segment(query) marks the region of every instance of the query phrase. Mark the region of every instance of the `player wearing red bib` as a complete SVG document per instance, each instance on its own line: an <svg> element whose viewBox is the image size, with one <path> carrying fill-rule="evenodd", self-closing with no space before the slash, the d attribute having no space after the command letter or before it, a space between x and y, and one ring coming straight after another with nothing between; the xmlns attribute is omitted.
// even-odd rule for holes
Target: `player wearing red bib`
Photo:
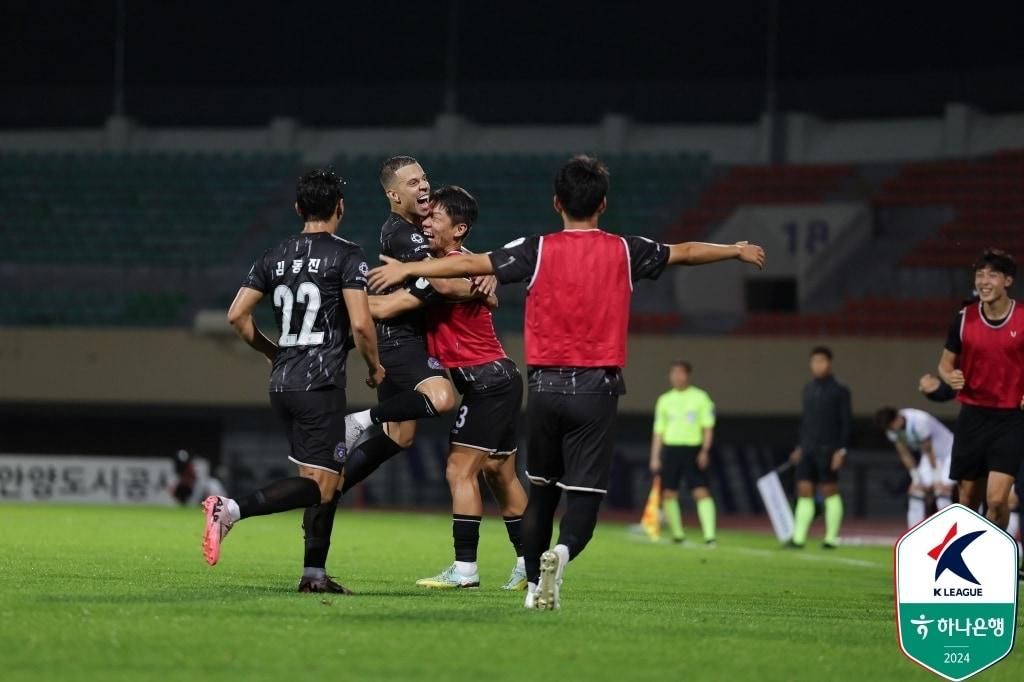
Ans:
<svg viewBox="0 0 1024 682"><path fill-rule="evenodd" d="M478 478L481 473L499 504L518 561L503 589L515 590L527 587L520 532L527 497L516 473L515 456L518 447L517 426L523 391L522 380L516 365L507 356L495 332L490 307L497 299L456 303L439 296L421 280L389 295L370 297L372 314L379 319L387 319L427 305L425 331L429 355L438 358L442 366L450 371L454 385L463 398L451 434L451 448L445 473L453 499L454 563L438 575L417 581L418 585L431 588L479 588L477 552L483 508ZM464 240L478 216L478 203L465 189L451 186L435 190L430 197L430 212L421 225L435 257L460 256Z"/></svg>
<svg viewBox="0 0 1024 682"><path fill-rule="evenodd" d="M543 610L558 609L564 567L587 546L595 528L599 506L607 490L618 396L625 392L622 371L625 361L630 298L635 280L657 278L668 264L696 265L731 259L764 266L764 250L744 241L730 246L690 242L668 246L640 237L623 237L600 230L597 223L607 207L608 169L593 157L576 156L555 174L553 204L563 223L562 231L515 241L489 254L469 255L415 263L399 263L383 257L387 264L370 272L374 289L395 284L409 277L457 277L495 273L500 283L528 281L525 320L525 336L529 392L527 415L529 445L527 471L532 488L523 521L523 540L529 589L524 606ZM549 550L553 520L564 490L567 502L556 546Z"/></svg>
<svg viewBox="0 0 1024 682"><path fill-rule="evenodd" d="M956 423L950 477L959 482L960 502L975 509L982 501L982 480L988 477L984 494L988 518L1005 529L1009 518L1008 497L1024 455L1024 311L1016 312L1016 303L1007 293L1016 273L1016 264L1010 254L992 249L984 252L974 266L976 290L980 300L959 312L951 326L938 368L940 377L959 393L957 397L962 406Z"/></svg>

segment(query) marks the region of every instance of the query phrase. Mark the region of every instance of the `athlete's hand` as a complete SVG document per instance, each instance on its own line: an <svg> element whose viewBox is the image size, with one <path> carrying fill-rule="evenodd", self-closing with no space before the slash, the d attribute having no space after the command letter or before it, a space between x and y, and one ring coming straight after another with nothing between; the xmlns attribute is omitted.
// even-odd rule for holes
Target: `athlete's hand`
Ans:
<svg viewBox="0 0 1024 682"><path fill-rule="evenodd" d="M707 470L709 463L709 451L701 449L698 454L696 458L696 464L699 470L703 471Z"/></svg>
<svg viewBox="0 0 1024 682"><path fill-rule="evenodd" d="M803 453L801 448L797 447L790 453L789 460L791 464L797 464L801 460Z"/></svg>
<svg viewBox="0 0 1024 682"><path fill-rule="evenodd" d="M845 449L839 449L834 452L831 459L831 467L830 467L833 472L838 471L842 468L846 454Z"/></svg>
<svg viewBox="0 0 1024 682"><path fill-rule="evenodd" d="M495 293L498 285L498 281L494 275L480 275L472 278L472 290L479 293L485 298Z"/></svg>
<svg viewBox="0 0 1024 682"><path fill-rule="evenodd" d="M741 241L734 244L739 248L738 259L743 262L757 265L759 269L763 270L766 262L766 256L763 248L755 244L751 244L747 241Z"/></svg>
<svg viewBox="0 0 1024 682"><path fill-rule="evenodd" d="M950 374L950 378L949 385L955 390L959 391L965 386L965 378L963 373L961 370L957 369Z"/></svg>
<svg viewBox="0 0 1024 682"><path fill-rule="evenodd" d="M373 291L380 291L389 287L395 286L408 279L409 275L407 271L408 265L385 255L381 255L380 259L385 264L373 269L369 272L368 279L369 288Z"/></svg>
<svg viewBox="0 0 1024 682"><path fill-rule="evenodd" d="M377 367L369 369L369 375L365 383L371 388L375 388L383 382L386 372L382 366L378 365Z"/></svg>

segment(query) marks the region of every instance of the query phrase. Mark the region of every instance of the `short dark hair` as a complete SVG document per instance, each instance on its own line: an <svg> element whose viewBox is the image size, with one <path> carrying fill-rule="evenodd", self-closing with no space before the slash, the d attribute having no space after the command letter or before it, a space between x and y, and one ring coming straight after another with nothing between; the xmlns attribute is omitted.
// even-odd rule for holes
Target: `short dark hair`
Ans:
<svg viewBox="0 0 1024 682"><path fill-rule="evenodd" d="M833 358L833 354L832 350L828 347L823 345L812 348L810 355L812 356L817 355L822 355L826 357L831 361Z"/></svg>
<svg viewBox="0 0 1024 682"><path fill-rule="evenodd" d="M335 213L339 201L344 198L343 190L345 182L331 167L313 169L298 178L296 193L296 203L303 221L322 220L329 220Z"/></svg>
<svg viewBox="0 0 1024 682"><path fill-rule="evenodd" d="M451 218L456 225L462 223L467 224L467 233L478 217L479 210L477 201L468 191L461 187L452 185L445 185L431 192L430 203L443 207L445 211Z"/></svg>
<svg viewBox="0 0 1024 682"><path fill-rule="evenodd" d="M692 373L692 367L691 363L685 360L680 359L676 359L671 362L670 368L680 367L684 369L688 374Z"/></svg>
<svg viewBox="0 0 1024 682"><path fill-rule="evenodd" d="M378 178L382 188L387 189L393 181L398 170L404 167L419 163L416 159L410 156L399 155L389 158L383 162L380 169Z"/></svg>
<svg viewBox="0 0 1024 682"><path fill-rule="evenodd" d="M990 248L985 250L975 262L973 266L974 272L987 268L1010 277L1015 277L1017 268L1014 258L1008 253L1002 250L993 248Z"/></svg>
<svg viewBox="0 0 1024 682"><path fill-rule="evenodd" d="M894 407L886 406L877 410L875 417L876 425L881 428L887 430L892 422L897 418L898 414L897 410Z"/></svg>
<svg viewBox="0 0 1024 682"><path fill-rule="evenodd" d="M571 219L584 220L596 214L608 192L610 175L606 165L595 157L584 155L578 155L573 157L559 169L554 179L554 192L562 208Z"/></svg>

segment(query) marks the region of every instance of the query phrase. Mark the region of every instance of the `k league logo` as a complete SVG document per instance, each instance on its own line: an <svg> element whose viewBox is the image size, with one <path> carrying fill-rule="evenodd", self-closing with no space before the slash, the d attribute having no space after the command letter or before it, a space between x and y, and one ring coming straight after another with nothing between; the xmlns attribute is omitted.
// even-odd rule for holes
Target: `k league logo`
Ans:
<svg viewBox="0 0 1024 682"><path fill-rule="evenodd" d="M896 544L894 574L898 639L904 654L916 663L949 680L963 680L996 663L1008 655L1013 646L1016 621L1018 553L1015 541L1001 529L963 505L956 504L945 508L908 531Z"/></svg>

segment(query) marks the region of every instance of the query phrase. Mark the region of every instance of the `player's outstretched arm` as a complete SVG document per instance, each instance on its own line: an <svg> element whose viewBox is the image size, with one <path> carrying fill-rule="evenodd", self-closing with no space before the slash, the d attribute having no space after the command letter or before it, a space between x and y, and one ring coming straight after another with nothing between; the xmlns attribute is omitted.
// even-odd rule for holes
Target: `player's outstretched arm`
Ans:
<svg viewBox="0 0 1024 682"><path fill-rule="evenodd" d="M390 294L368 297L369 308L373 318L379 320L391 319L403 313L425 306L424 302L403 288Z"/></svg>
<svg viewBox="0 0 1024 682"><path fill-rule="evenodd" d="M383 255L380 257L384 264L370 271L368 281L371 289L377 291L396 285L411 277L442 278L469 277L479 275L494 274L494 269L487 254L473 254L412 262L401 262Z"/></svg>
<svg viewBox="0 0 1024 682"><path fill-rule="evenodd" d="M687 242L669 245L669 264L690 265L699 265L734 259L756 265L763 270L765 263L765 253L761 247L745 241L741 241L731 245L715 244L699 242Z"/></svg>
<svg viewBox="0 0 1024 682"><path fill-rule="evenodd" d="M376 331L370 311L367 293L361 289L342 289L342 297L348 313L355 346L366 363L368 371L367 385L374 388L383 381L385 372L379 360Z"/></svg>
<svg viewBox="0 0 1024 682"><path fill-rule="evenodd" d="M252 315L253 311L263 296L263 292L246 287L241 287L230 307L227 315L228 321L238 336L244 340L250 347L264 355L272 364L279 349L276 345L259 330Z"/></svg>

